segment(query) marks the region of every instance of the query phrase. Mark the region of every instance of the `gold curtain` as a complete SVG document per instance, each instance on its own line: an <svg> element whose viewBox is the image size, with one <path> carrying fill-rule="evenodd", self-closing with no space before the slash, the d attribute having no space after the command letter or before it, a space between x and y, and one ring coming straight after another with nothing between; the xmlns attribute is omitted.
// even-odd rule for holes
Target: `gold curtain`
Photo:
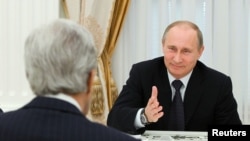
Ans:
<svg viewBox="0 0 250 141"><path fill-rule="evenodd" d="M111 108L118 95L118 91L116 85L112 76L111 67L111 60L113 52L115 49L118 37L121 30L122 25L125 18L125 15L127 11L129 4L130 0L116 0L115 6L112 19L110 30L106 41L105 47L102 54L101 55L102 61L103 59L105 77L106 81L106 85L107 89L109 109Z"/></svg>
<svg viewBox="0 0 250 141"><path fill-rule="evenodd" d="M106 119L109 111L118 95L118 91L112 76L111 69L111 63L110 61L121 29L130 0L107 0L103 1L95 0L62 0L64 10L66 17L76 21L81 24L87 27L93 35L98 52L98 67L97 74L95 77L91 105L89 114L87 116L90 120L98 122L106 125Z"/></svg>

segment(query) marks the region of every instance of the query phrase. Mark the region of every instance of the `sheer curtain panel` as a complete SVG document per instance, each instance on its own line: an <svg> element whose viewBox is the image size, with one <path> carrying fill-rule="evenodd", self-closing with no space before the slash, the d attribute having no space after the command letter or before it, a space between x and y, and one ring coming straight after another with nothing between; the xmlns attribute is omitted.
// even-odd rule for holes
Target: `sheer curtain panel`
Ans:
<svg viewBox="0 0 250 141"><path fill-rule="evenodd" d="M48 22L59 17L60 13L59 6L59 0L0 0L0 50L0 100L0 107L5 111L16 109L23 105L34 97L27 82L24 70L24 42L29 32L35 27Z"/></svg>

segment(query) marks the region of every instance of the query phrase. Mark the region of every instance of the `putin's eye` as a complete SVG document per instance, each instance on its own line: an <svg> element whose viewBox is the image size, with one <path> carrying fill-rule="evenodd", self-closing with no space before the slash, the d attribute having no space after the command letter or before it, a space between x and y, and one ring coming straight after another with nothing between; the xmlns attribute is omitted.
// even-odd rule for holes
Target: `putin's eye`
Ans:
<svg viewBox="0 0 250 141"><path fill-rule="evenodd" d="M191 51L187 49L184 49L182 52L186 54L187 53L191 53Z"/></svg>
<svg viewBox="0 0 250 141"><path fill-rule="evenodd" d="M176 51L176 48L172 46L170 46L169 45L168 50L175 51Z"/></svg>

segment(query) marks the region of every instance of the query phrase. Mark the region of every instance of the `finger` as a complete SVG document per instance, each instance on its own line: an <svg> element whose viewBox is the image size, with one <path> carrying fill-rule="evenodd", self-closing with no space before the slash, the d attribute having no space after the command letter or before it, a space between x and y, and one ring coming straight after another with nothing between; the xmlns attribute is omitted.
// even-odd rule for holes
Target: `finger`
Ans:
<svg viewBox="0 0 250 141"><path fill-rule="evenodd" d="M160 118L165 114L162 112L160 112L158 113L153 117L153 121L151 122L157 122L159 119Z"/></svg>
<svg viewBox="0 0 250 141"><path fill-rule="evenodd" d="M152 108L154 108L158 107L159 103L157 98L158 94L158 91L156 86L152 86L152 91L151 96L150 100L151 98L151 103L150 103Z"/></svg>
<svg viewBox="0 0 250 141"><path fill-rule="evenodd" d="M151 110L150 115L152 117L162 111L162 106L159 106Z"/></svg>
<svg viewBox="0 0 250 141"><path fill-rule="evenodd" d="M152 86L152 89L151 98L156 98L157 100L158 90L156 86Z"/></svg>
<svg viewBox="0 0 250 141"><path fill-rule="evenodd" d="M162 112L163 107L161 106L159 106L153 110L152 113L154 113L153 116L158 114L158 113Z"/></svg>
<svg viewBox="0 0 250 141"><path fill-rule="evenodd" d="M153 110L159 106L159 103L157 99L158 91L156 86L152 86L152 89L151 96L148 101L147 106L145 108L145 114L148 115L152 115L155 114L151 111Z"/></svg>
<svg viewBox="0 0 250 141"><path fill-rule="evenodd" d="M152 122L157 122L159 118L161 118L164 114L163 110L162 112L163 107L161 106L157 107L159 108L153 110L151 115L149 117L149 121Z"/></svg>
<svg viewBox="0 0 250 141"><path fill-rule="evenodd" d="M148 103L147 104L150 108L153 103L154 105L155 100L157 100L157 97L158 93L157 95L158 91L156 86L152 86L152 87L151 98L150 96Z"/></svg>

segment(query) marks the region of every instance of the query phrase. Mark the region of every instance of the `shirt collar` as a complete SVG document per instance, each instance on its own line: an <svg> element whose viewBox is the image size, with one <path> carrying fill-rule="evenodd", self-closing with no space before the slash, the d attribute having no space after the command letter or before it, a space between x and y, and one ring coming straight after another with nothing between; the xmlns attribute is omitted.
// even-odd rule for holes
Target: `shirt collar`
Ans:
<svg viewBox="0 0 250 141"><path fill-rule="evenodd" d="M191 76L192 72L192 71L185 76L179 79L180 80L182 81L184 87L186 87L189 80ZM175 77L171 75L167 69L168 76L170 83L170 84L175 80L177 79L175 78L173 78Z"/></svg>
<svg viewBox="0 0 250 141"><path fill-rule="evenodd" d="M57 94L56 95L54 94L48 94L44 96L47 97L59 99L67 102L73 104L76 108L77 106L77 110L78 108L81 112L82 110L80 106L76 100L70 96L66 94L62 93Z"/></svg>

